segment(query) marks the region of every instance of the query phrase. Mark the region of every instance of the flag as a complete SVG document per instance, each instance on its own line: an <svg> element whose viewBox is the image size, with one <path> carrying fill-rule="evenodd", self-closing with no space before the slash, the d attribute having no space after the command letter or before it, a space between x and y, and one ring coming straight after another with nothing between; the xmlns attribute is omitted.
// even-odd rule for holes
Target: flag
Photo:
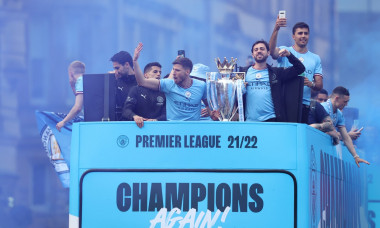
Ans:
<svg viewBox="0 0 380 228"><path fill-rule="evenodd" d="M62 127L60 133L55 127L57 123L64 119L66 115L60 113L41 111L35 111L37 123L43 146L47 155L49 159L56 171L62 183L63 187L68 188L70 180L69 176L70 158L71 138L72 130L72 126L73 122L83 121L83 117L77 117L72 120Z"/></svg>

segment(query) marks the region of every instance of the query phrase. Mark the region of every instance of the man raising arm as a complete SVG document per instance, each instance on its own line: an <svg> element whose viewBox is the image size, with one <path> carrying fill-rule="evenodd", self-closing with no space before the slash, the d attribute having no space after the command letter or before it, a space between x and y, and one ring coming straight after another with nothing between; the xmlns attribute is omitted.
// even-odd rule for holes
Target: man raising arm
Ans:
<svg viewBox="0 0 380 228"><path fill-rule="evenodd" d="M276 47L277 43L277 38L279 29L286 26L286 18L277 18L276 23L272 35L270 39L269 47L271 51L270 53L273 59L277 59L278 63L280 67L288 67L292 64L285 58L279 56L278 54L280 49L286 49L289 51L302 62L306 69L304 73L304 86L302 118L302 122L307 123L309 108L310 105L311 89L315 90L319 90L323 88L323 83L322 68L321 61L319 56L309 51L307 46L309 39L309 27L306 23L302 22L296 23L293 27L292 31L293 33L292 37L294 41L293 47L288 47L282 46L278 48Z"/></svg>
<svg viewBox="0 0 380 228"><path fill-rule="evenodd" d="M191 60L185 57L176 59L173 63L172 75L174 79L164 79L158 80L144 77L137 61L143 46L140 42L135 51L133 61L135 68L136 79L139 85L155 90L158 90L164 92L166 96L166 106L167 120L199 120L201 111L201 100L203 100L205 105L207 105L207 100L206 85L204 82L190 78L190 73L193 67Z"/></svg>

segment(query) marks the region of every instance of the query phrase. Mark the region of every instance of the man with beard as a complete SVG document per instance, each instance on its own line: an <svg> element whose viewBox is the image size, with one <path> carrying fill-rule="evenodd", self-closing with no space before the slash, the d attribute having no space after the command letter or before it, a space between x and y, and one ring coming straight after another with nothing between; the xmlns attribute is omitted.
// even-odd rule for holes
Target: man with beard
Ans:
<svg viewBox="0 0 380 228"><path fill-rule="evenodd" d="M110 61L112 61L115 74L116 82L116 120L123 120L122 113L122 109L125 101L131 88L137 85L136 79L134 74L132 58L128 52L124 51L120 51L111 57Z"/></svg>
<svg viewBox="0 0 380 228"><path fill-rule="evenodd" d="M143 46L140 42L134 53L133 62L135 67L136 79L139 85L147 88L165 93L167 103L166 106L167 120L178 120L182 121L195 120L199 120L201 115L201 100L203 100L209 113L207 98L206 85L204 82L190 78L190 73L192 70L193 65L191 60L184 57L178 58L173 62L172 79L161 79L161 80L150 78L145 78L142 73L138 63L138 59Z"/></svg>
<svg viewBox="0 0 380 228"><path fill-rule="evenodd" d="M296 77L306 69L301 62L292 54L288 50L284 49L279 51L279 57L286 57L293 66L286 68L282 68L272 67L266 63L269 53L269 46L267 42L263 40L259 40L253 44L251 50L255 63L247 69L246 78L246 105L245 112L247 121L286 122L286 110L284 98L282 91L282 87L283 83Z"/></svg>
<svg viewBox="0 0 380 228"><path fill-rule="evenodd" d="M144 121L162 121L166 120L166 107L165 96L162 92L156 91L140 86L132 87L129 93L123 109L123 117L129 121L134 120L138 127L142 128L144 124ZM147 64L144 68L144 77L148 78L161 79L161 65L157 62L152 62Z"/></svg>
<svg viewBox="0 0 380 228"><path fill-rule="evenodd" d="M280 46L279 48L276 47L278 32L281 27L286 27L286 18L277 18L276 24L269 42L270 53L273 59L277 59L279 67L288 67L292 65L287 59L279 55L279 49L285 49L289 51L302 62L306 69L304 73L304 92L303 97L302 120L303 123L307 123L308 115L310 109L310 105L311 89L318 91L323 88L323 80L322 71L321 60L319 56L313 53L308 50L307 46L309 39L309 27L306 23L302 22L296 23L293 27L293 33L292 37L294 41L294 45L291 47Z"/></svg>
<svg viewBox="0 0 380 228"><path fill-rule="evenodd" d="M349 151L352 155L358 167L360 167L359 163L363 163L370 164L365 160L360 158L355 149L353 145L351 137L348 134L345 125L345 120L341 111L347 105L350 98L350 94L348 90L341 86L337 86L333 91L330 99L325 102L321 104L325 109L330 116L332 120L334 125L339 131L343 141ZM334 129L335 133L337 131Z"/></svg>

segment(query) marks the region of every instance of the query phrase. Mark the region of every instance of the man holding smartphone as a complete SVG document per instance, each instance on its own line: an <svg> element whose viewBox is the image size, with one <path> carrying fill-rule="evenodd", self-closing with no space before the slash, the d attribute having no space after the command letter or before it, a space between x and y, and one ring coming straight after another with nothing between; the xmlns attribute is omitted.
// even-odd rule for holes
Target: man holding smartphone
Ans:
<svg viewBox="0 0 380 228"><path fill-rule="evenodd" d="M345 120L341 111L347 105L350 98L350 94L348 90L341 86L337 86L333 91L330 99L325 102L321 104L325 109L330 116L332 120L334 125L339 131L343 141L349 151L352 155L358 167L360 167L359 163L363 163L370 164L365 160L360 158L355 149L351 138L348 134L345 125Z"/></svg>
<svg viewBox="0 0 380 228"><path fill-rule="evenodd" d="M277 59L279 67L288 67L292 65L287 59L279 56L279 50L284 49L288 50L302 62L306 69L304 73L300 75L304 77L304 89L303 98L302 121L303 123L307 123L308 115L310 108L311 89L318 91L323 88L323 78L322 71L321 60L319 56L313 53L308 50L307 46L309 39L309 27L305 22L300 22L295 24L292 31L294 35L292 35L294 42L293 46L289 47L282 46L276 47L277 43L277 39L278 33L281 27L286 27L287 22L284 11L279 14L269 43L270 53L273 59Z"/></svg>
<svg viewBox="0 0 380 228"><path fill-rule="evenodd" d="M321 103L326 102L328 99L328 92L324 89L322 89L316 93L315 94L313 98L316 102ZM354 124L351 129L348 133L352 140L355 140L360 137L361 133L361 132L363 129L363 127L359 129L357 125L354 120Z"/></svg>
<svg viewBox="0 0 380 228"><path fill-rule="evenodd" d="M178 50L178 57L185 57L185 50Z"/></svg>

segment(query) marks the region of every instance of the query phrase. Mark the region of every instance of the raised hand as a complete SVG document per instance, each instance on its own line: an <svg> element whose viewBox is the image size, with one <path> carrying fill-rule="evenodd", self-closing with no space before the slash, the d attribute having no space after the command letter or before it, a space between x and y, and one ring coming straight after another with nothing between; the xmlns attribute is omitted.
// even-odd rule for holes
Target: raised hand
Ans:
<svg viewBox="0 0 380 228"><path fill-rule="evenodd" d="M134 52L133 61L137 61L140 55L140 53L143 47L143 44L140 42L137 47L136 47Z"/></svg>
<svg viewBox="0 0 380 228"><path fill-rule="evenodd" d="M277 16L276 24L276 28L280 29L278 28L282 27L286 27L287 25L287 19L285 18L278 18Z"/></svg>

